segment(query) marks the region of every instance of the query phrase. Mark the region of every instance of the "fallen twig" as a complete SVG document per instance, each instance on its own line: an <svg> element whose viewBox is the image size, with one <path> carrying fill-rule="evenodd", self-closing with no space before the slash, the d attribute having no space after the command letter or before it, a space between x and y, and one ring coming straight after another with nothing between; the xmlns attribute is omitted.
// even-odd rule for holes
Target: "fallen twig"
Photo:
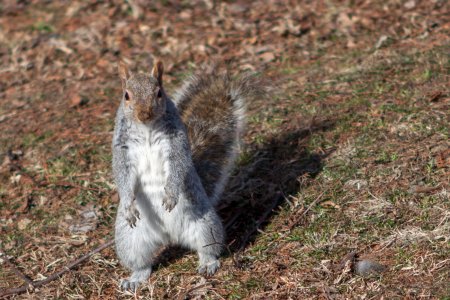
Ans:
<svg viewBox="0 0 450 300"><path fill-rule="evenodd" d="M4 260L8 266L12 269L14 273L24 281L30 285L31 285L32 287L33 283L32 279L28 276L22 273L9 259L5 253L4 258Z"/></svg>
<svg viewBox="0 0 450 300"><path fill-rule="evenodd" d="M214 245L218 245L222 246L227 249L228 252L231 257L234 264L236 268L240 268L240 265L236 260L234 256L231 251L230 246L231 245L233 244L235 240L231 241L228 245L224 243L220 242L217 242L214 237L212 229L211 230L211 234L213 237L214 242L203 246L204 247L206 247Z"/></svg>
<svg viewBox="0 0 450 300"><path fill-rule="evenodd" d="M427 186L417 186L412 188L411 190L412 192L417 194L426 193L430 193L438 190L444 188L440 185L442 184L438 184L438 185L433 187Z"/></svg>
<svg viewBox="0 0 450 300"><path fill-rule="evenodd" d="M317 203L322 197L325 192L322 192L301 214L291 225L290 223L289 230L292 230L292 228L299 224L304 215L305 216L311 208L317 204Z"/></svg>
<svg viewBox="0 0 450 300"><path fill-rule="evenodd" d="M13 271L20 277L27 282L27 283L17 288L13 288L4 290L0 290L0 297L5 297L10 295L23 293L33 289L44 285L60 277L64 274L72 269L93 255L109 247L114 244L114 239L113 239L86 254L74 261L70 263L61 270L52 274L45 279L37 281L32 281L30 278L26 279L26 275L22 274L15 266L12 266ZM4 260L8 263L8 259ZM9 262L11 267L12 262Z"/></svg>

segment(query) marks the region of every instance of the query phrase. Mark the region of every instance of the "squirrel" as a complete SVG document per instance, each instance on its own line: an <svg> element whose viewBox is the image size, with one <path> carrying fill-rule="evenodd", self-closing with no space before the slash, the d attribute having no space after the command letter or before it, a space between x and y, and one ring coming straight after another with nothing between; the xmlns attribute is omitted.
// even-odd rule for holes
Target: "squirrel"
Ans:
<svg viewBox="0 0 450 300"><path fill-rule="evenodd" d="M167 245L181 245L197 252L199 257L198 273L211 276L220 268L219 258L224 240L224 228L215 208L234 165L245 123L245 102L260 95L263 90L254 75L246 75L233 81L228 74L219 75L214 67L204 68L196 74L191 76L175 94L172 101L163 88L163 64L158 60L149 74L131 72L123 62L119 62L119 74L122 82L123 96L116 115L112 147L112 168L120 199L115 226L116 252L122 264L133 272L129 278L121 280L120 287L125 290L136 290L139 284L147 280L152 272L152 264L156 251Z"/></svg>

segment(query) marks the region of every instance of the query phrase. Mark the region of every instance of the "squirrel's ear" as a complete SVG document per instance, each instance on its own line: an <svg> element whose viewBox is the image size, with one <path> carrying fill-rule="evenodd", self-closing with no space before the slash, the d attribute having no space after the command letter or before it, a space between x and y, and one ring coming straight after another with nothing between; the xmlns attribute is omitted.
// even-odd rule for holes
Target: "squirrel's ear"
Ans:
<svg viewBox="0 0 450 300"><path fill-rule="evenodd" d="M118 65L119 75L121 79L123 87L125 87L125 85L126 81L130 78L131 74L126 64L122 61L120 61Z"/></svg>
<svg viewBox="0 0 450 300"><path fill-rule="evenodd" d="M156 78L157 78L158 81L160 86L162 86L162 78L164 70L163 64L162 62L158 60L154 65L152 70L151 75Z"/></svg>

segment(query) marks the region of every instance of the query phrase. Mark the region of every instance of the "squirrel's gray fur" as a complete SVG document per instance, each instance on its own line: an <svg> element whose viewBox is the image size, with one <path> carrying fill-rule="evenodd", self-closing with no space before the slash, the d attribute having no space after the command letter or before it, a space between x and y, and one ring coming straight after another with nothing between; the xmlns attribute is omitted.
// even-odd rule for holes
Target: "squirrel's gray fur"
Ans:
<svg viewBox="0 0 450 300"><path fill-rule="evenodd" d="M249 76L235 82L227 76L219 76L213 71L201 73L192 77L176 94L174 102L165 94L162 83L163 66L158 61L150 74L132 74L122 62L119 67L124 94L116 116L113 143L113 172L120 199L115 228L116 250L122 264L133 271L131 277L121 281L121 288L134 290L150 276L155 253L160 247L171 244L177 244L199 252L199 273L214 274L220 265L218 260L224 239L223 227L214 207L221 194L235 159L240 138L244 125L244 102L246 98L255 96L260 92Z"/></svg>

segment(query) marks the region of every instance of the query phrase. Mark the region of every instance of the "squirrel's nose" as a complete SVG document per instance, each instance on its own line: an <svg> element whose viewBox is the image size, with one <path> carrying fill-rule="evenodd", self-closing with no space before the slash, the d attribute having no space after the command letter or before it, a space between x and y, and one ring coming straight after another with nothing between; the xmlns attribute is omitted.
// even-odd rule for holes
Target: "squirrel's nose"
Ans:
<svg viewBox="0 0 450 300"><path fill-rule="evenodd" d="M147 107L143 108L139 107L136 110L136 116L139 121L143 123L147 123L148 122L153 118L153 115L151 107Z"/></svg>

